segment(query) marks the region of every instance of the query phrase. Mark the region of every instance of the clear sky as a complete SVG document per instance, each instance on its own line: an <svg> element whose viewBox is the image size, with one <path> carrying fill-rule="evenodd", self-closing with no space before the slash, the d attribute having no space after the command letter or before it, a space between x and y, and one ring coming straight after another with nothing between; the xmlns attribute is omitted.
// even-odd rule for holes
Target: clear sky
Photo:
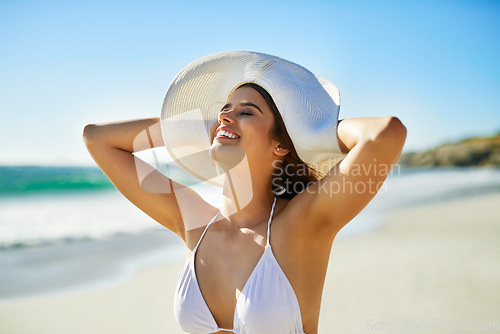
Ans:
<svg viewBox="0 0 500 334"><path fill-rule="evenodd" d="M235 49L265 52L293 61L330 80L339 88L342 98L340 118L395 115L400 118L409 130L404 152L430 148L441 143L471 136L493 134L500 129L500 1L421 1L270 1L126 1L54 1L2 0L0 4L0 135L1 147L0 164L94 165L82 142L81 135L84 124L148 117L159 117L164 95L172 79L187 64L209 53Z"/></svg>

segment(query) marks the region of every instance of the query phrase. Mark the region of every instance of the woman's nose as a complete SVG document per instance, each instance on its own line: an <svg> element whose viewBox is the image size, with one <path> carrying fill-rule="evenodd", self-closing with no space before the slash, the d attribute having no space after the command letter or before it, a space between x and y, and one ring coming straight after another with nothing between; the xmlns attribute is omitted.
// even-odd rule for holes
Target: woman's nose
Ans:
<svg viewBox="0 0 500 334"><path fill-rule="evenodd" d="M219 123L230 123L234 122L234 119L233 119L230 111L222 111L219 113L218 120L219 118Z"/></svg>

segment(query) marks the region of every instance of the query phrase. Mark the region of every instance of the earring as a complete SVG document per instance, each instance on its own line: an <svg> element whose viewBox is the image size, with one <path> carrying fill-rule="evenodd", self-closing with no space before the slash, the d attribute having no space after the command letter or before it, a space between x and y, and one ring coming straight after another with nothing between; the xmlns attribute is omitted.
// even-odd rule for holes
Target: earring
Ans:
<svg viewBox="0 0 500 334"><path fill-rule="evenodd" d="M277 151L281 150L279 149L281 148L277 148Z"/></svg>
<svg viewBox="0 0 500 334"><path fill-rule="evenodd" d="M282 187L283 186L278 186L277 189L273 190L273 193L278 196L279 196L285 193L286 192L286 188Z"/></svg>

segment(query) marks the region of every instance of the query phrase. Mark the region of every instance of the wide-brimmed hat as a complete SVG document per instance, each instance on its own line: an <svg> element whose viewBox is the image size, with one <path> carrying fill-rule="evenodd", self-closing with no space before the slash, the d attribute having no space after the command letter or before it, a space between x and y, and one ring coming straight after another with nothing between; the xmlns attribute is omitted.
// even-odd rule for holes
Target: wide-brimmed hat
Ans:
<svg viewBox="0 0 500 334"><path fill-rule="evenodd" d="M229 51L212 54L199 59L186 66L173 80L167 91L162 108L161 117L161 127L164 143L171 157L185 170L202 181L222 187L223 171L214 161L209 154L211 128L218 119L218 114L227 101L230 93L237 87L245 83L254 83L261 86L270 94L278 109L299 157L317 172L320 178L347 155L339 149L337 134L337 126L340 107L340 95L337 87L327 80L313 74L302 66L278 57L257 52L239 51Z"/></svg>

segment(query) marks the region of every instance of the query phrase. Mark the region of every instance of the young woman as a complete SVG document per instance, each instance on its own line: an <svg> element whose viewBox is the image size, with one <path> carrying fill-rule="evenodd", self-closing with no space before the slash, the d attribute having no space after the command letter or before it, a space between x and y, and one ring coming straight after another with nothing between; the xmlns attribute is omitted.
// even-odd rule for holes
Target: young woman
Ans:
<svg viewBox="0 0 500 334"><path fill-rule="evenodd" d="M339 103L314 106L318 95L310 94L312 89L332 97L328 102L336 102L335 91L322 80L295 64L265 54L228 52L204 59L190 66L174 80L165 100L161 124L159 118L142 119L102 124L90 124L85 127L83 136L88 150L98 165L121 193L147 214L180 237L188 249L188 261L178 283L175 300L175 313L181 327L188 333L317 333L323 287L332 245L337 233L363 209L377 193L391 169L398 160L406 137L406 129L398 118L391 116L337 120ZM205 202L195 191L165 177L131 154L139 148L159 147L164 145L185 170L205 180L223 175L215 184L222 186L224 199L219 209ZM181 155L175 150L181 146L193 147L191 138L203 136L192 127L193 117L180 120L178 116L197 109L193 101L213 98L187 94L195 73L195 78L207 78L207 73L222 73L223 82L231 82L223 90L227 100L215 101L218 109L213 120L202 109L201 123L207 124L208 145L206 153ZM197 161L209 158L218 168L218 176L205 169L207 163L197 165ZM251 67L252 78L237 71L233 64L243 64L245 72ZM171 101L180 101L188 106L175 115L171 110L179 106ZM325 152L314 147L336 147L338 152ZM201 90L196 84L189 90L194 94ZM227 75L237 73L238 80L229 80ZM202 87L221 87L212 81ZM147 178L139 176L145 170L150 170ZM214 70L214 61L220 61L218 71ZM298 95L297 102L289 104ZM331 142L325 144L326 135ZM340 163L334 159L344 157Z"/></svg>

